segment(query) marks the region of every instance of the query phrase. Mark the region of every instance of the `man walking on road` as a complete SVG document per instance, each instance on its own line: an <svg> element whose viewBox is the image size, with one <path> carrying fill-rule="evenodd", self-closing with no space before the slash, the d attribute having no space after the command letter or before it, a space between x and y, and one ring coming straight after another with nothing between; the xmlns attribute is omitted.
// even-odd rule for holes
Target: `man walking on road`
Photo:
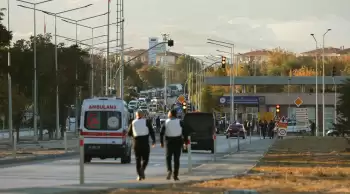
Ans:
<svg viewBox="0 0 350 194"><path fill-rule="evenodd" d="M184 130L182 122L178 119L176 118L177 112L176 110L173 110L168 113L168 117L169 117L165 122L164 126L162 126L162 129L160 135L161 146L163 149L164 145L164 137L165 135L166 145L166 161L167 169L168 173L166 179L170 180L172 173L173 172L173 179L176 181L179 181L178 174L179 176L180 159L183 143L188 141L187 135ZM172 158L174 155L174 171L173 171L172 170Z"/></svg>
<svg viewBox="0 0 350 194"><path fill-rule="evenodd" d="M154 148L155 144L155 135L151 125L149 121L148 122L144 116L142 111L137 111L136 114L136 119L132 121L131 125L129 126L128 135L129 136L134 138L134 143L133 143L136 162L136 170L138 175L137 180L141 180L145 179L145 172L144 172L147 166L149 159L150 151L149 140L149 136L151 136L152 140L152 145Z"/></svg>

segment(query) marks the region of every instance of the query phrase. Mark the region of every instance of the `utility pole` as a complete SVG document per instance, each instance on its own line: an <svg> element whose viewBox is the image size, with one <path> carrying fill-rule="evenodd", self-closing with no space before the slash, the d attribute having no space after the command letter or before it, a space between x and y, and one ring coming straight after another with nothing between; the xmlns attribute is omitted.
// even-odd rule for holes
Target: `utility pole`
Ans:
<svg viewBox="0 0 350 194"><path fill-rule="evenodd" d="M120 64L120 74L119 72L120 78L120 97L123 101L124 97L124 0L119 0L119 5L117 0L117 22L118 24L120 20L121 21L120 26L120 45L119 43L120 49L120 59L121 57ZM117 27L118 29L118 26Z"/></svg>
<svg viewBox="0 0 350 194"><path fill-rule="evenodd" d="M107 97L110 92L109 91L109 86L108 88L109 82L109 67L110 69L109 64L109 46L110 42L109 44L110 34L110 0L108 2L108 4L107 25L107 49L106 66L106 81L105 79L106 83L106 87L105 94Z"/></svg>
<svg viewBox="0 0 350 194"><path fill-rule="evenodd" d="M167 64L168 66L167 61L167 46L168 45L164 44L164 54L163 58L164 74L164 103L166 107L167 105L167 77L168 79L167 75L167 71L168 69ZM167 42L168 40L169 34L162 34L163 38L163 42Z"/></svg>

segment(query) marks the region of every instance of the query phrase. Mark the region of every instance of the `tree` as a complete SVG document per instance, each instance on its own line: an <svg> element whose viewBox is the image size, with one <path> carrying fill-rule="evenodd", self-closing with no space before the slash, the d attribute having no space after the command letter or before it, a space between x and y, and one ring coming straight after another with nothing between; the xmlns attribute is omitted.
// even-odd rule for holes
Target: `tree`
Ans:
<svg viewBox="0 0 350 194"><path fill-rule="evenodd" d="M337 124L334 124L334 126L342 135L344 138L345 133L349 132L350 120L350 109L347 107L350 107L350 79L346 79L348 80L345 80L344 85L341 85L338 90L339 94L339 104L337 107Z"/></svg>
<svg viewBox="0 0 350 194"><path fill-rule="evenodd" d="M163 86L163 75L159 68L154 66L145 66L138 70L137 71L137 72L140 78L147 86L154 87L159 87Z"/></svg>
<svg viewBox="0 0 350 194"><path fill-rule="evenodd" d="M4 14L1 11L0 13L0 48L2 48L9 45L9 44L12 39L12 32L9 32L6 28L2 23Z"/></svg>

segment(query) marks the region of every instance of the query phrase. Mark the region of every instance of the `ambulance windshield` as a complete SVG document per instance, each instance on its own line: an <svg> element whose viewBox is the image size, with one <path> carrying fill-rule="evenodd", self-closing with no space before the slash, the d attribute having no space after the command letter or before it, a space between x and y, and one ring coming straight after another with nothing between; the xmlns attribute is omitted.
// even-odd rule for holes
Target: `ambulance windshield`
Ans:
<svg viewBox="0 0 350 194"><path fill-rule="evenodd" d="M122 116L121 112L117 111L88 111L86 112L85 113L85 118L84 127L89 130L118 130L121 128L122 122Z"/></svg>

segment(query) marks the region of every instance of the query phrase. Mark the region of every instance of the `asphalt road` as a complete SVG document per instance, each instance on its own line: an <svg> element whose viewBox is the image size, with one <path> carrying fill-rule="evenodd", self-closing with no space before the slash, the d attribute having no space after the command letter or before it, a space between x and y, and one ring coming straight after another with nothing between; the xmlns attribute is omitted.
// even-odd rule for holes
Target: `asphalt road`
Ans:
<svg viewBox="0 0 350 194"><path fill-rule="evenodd" d="M38 187L51 187L63 185L79 184L79 161L78 157L73 158L47 161L44 161L16 166L0 167L0 188L3 189L25 188ZM93 159L91 164L85 164L85 183L115 183L116 181L129 180L134 180L136 177L134 157L131 164L121 164L119 160L108 159L104 160L97 159ZM151 177L159 175L165 175L166 170L165 163L164 150L157 145L157 147L151 150L150 162L146 171L146 176ZM236 151L237 139L231 139L227 140L222 136L217 136L217 156L223 156L224 154L229 152L228 145L229 140L232 146L230 153ZM193 168L213 159L213 154L205 151L194 151L192 154ZM187 169L188 159L187 154L182 154L181 161L181 168L183 172ZM249 137L245 140L240 140L240 143L249 143ZM256 141L260 137L252 137L252 141Z"/></svg>

